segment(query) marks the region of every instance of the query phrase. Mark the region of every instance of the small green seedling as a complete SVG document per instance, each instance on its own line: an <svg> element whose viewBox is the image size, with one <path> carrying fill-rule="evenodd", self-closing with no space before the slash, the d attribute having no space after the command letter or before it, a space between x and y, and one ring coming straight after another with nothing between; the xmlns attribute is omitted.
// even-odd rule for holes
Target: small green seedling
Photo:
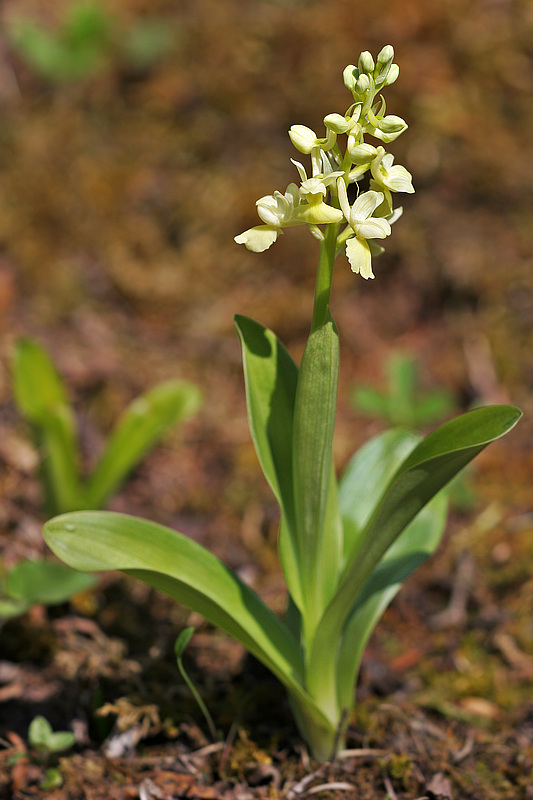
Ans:
<svg viewBox="0 0 533 800"><path fill-rule="evenodd" d="M35 339L23 338L16 343L12 367L14 396L19 410L29 423L40 459L40 473L47 513L54 514L81 509L95 509L104 507L112 494L117 491L129 473L156 444L176 425L195 414L202 403L200 390L189 382L173 380L166 381L134 400L117 423L91 475L84 481L80 472L81 457L73 408L69 402L66 389L47 351Z"/></svg>
<svg viewBox="0 0 533 800"><path fill-rule="evenodd" d="M46 717L38 716L31 721L28 731L28 742L31 749L36 752L36 761L41 764L48 765L55 755L72 747L76 742L74 734L68 731L62 731L54 732ZM39 787L45 790L61 787L63 780L60 770L54 766L47 766L44 773L45 776Z"/></svg>
<svg viewBox="0 0 533 800"><path fill-rule="evenodd" d="M177 638L175 644L175 653L179 670L184 680L200 709L207 723L213 741L217 741L219 738L211 715L207 707L186 671L183 665L182 656L188 644L194 633L194 627L186 627Z"/></svg>
<svg viewBox="0 0 533 800"><path fill-rule="evenodd" d="M30 747L36 750L42 757L47 758L54 754L68 749L74 745L76 741L74 734L68 731L64 731L54 732L49 722L42 716L37 716L31 721L28 732L28 740Z"/></svg>
<svg viewBox="0 0 533 800"><path fill-rule="evenodd" d="M386 365L387 383L385 391L381 391L370 385L356 386L351 393L351 400L356 409L366 415L383 421L389 426L415 430L440 421L450 415L455 406L453 395L445 390L423 391L419 388L416 359L411 355L401 352L396 352L391 354ZM467 483L468 468L453 479L446 489L451 504L456 510L465 511L471 510L475 504L475 494Z"/></svg>
<svg viewBox="0 0 533 800"><path fill-rule="evenodd" d="M291 226L305 226L320 243L311 328L299 368L272 330L242 315L234 318L242 349L249 425L260 464L280 507L279 555L287 586L288 604L284 621L278 618L257 594L212 553L184 535L144 519L102 512L78 512L53 519L45 525L45 537L52 550L69 565L86 571L120 569L180 601L234 637L271 670L285 686L298 727L316 759L329 759L344 745L362 653L380 617L407 577L437 549L446 521L446 498L439 491L489 444L512 429L522 414L517 408L502 405L477 409L446 423L423 439L402 429L390 430L366 443L354 456L338 481L334 467L333 444L339 365L339 335L329 308L335 258L344 252L354 272L369 280L374 277L372 259L383 250L375 240L386 238L399 214L393 207L393 193L414 191L410 175L384 148L408 127L400 117L388 114L381 92L399 76L392 46L385 46L375 61L369 52L362 53L356 66L347 66L343 80L351 95L347 112L326 115L324 137L299 124L288 132L296 150L310 157L311 177L299 161L293 161L301 181L256 202L262 223L237 236L236 241L256 253L266 250ZM363 140L366 135L378 140L378 147ZM368 191L360 184L368 179Z"/></svg>
<svg viewBox="0 0 533 800"><path fill-rule="evenodd" d="M382 391L368 385L356 386L351 394L352 401L355 407L364 414L382 420L392 427L398 426L413 429L417 429L442 420L453 411L455 404L452 394L444 390L423 391L419 389L416 360L410 355L399 352L391 354L386 366L387 380L386 390Z"/></svg>
<svg viewBox="0 0 533 800"><path fill-rule="evenodd" d="M96 582L96 578L91 575L78 572L67 567L63 564L42 560L21 560L4 576L0 575L0 624L8 619L22 615L35 605L56 605L67 601L74 595L92 588Z"/></svg>

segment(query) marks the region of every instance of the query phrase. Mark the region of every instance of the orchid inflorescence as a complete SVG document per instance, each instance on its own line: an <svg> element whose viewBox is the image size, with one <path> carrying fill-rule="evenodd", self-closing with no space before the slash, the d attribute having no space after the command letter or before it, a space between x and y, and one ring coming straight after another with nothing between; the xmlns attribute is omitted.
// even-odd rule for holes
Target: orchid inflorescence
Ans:
<svg viewBox="0 0 533 800"><path fill-rule="evenodd" d="M373 278L371 256L380 254L384 249L373 240L386 238L391 232L391 224L401 216L402 208L393 209L392 192L413 193L412 176L403 166L393 164L395 158L381 145L376 147L364 141L365 135L370 135L386 144L395 140L408 126L401 117L386 114L386 103L380 91L397 80L399 69L393 62L394 52L392 45L385 45L378 55L376 63L368 50L361 53L357 66L348 65L343 74L345 86L352 92L354 101L344 115L332 113L323 118L327 135L320 139L314 131L303 125L293 125L288 133L296 150L311 157L312 174L310 178L300 161L291 159L299 174L301 184L290 183L284 193L277 191L258 200L256 204L259 217L265 224L254 227L234 238L253 252L262 252L272 245L285 228L305 224L317 239L324 240L324 233L319 226L333 224L338 226L337 253L344 247L352 270L366 279ZM370 176L369 190L361 193L359 182L368 171ZM348 197L348 186L355 184L358 195L351 206ZM347 135L344 155L339 146L338 135ZM343 222L348 224L340 231Z"/></svg>

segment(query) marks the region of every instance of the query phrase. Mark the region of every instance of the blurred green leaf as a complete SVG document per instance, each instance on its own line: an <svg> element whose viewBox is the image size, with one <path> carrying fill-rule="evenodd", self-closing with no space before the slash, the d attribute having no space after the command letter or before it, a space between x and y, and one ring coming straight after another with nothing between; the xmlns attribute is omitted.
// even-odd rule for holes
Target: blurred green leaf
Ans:
<svg viewBox="0 0 533 800"><path fill-rule="evenodd" d="M15 399L20 410L28 420L42 424L46 423L48 416L58 407L69 406L67 394L64 384L46 350L35 340L28 338L21 338L16 342L12 364L13 380L13 388ZM74 430L74 421L72 417L71 425Z"/></svg>
<svg viewBox="0 0 533 800"><path fill-rule="evenodd" d="M111 19L100 3L92 2L82 2L72 4L65 19L56 31L50 31L28 18L18 17L7 30L11 44L32 69L43 78L53 81L73 81L91 77L99 72L105 64L106 57L110 42Z"/></svg>
<svg viewBox="0 0 533 800"><path fill-rule="evenodd" d="M114 493L130 472L142 459L176 424L189 418L197 412L202 402L201 392L195 385L183 381L171 380L157 386L134 400L117 423L95 468L88 482L85 499L85 508L98 508L104 505L110 495Z"/></svg>
<svg viewBox="0 0 533 800"><path fill-rule="evenodd" d="M352 401L359 411L370 416L380 418L388 416L388 401L382 394L375 389L369 386L358 386L353 389L351 393Z"/></svg>
<svg viewBox="0 0 533 800"><path fill-rule="evenodd" d="M17 340L12 363L13 391L18 408L31 425L33 438L40 457L40 469L48 514L54 514L61 510L73 510L83 505L78 466L78 443L75 418L63 382L47 352L38 342L28 338Z"/></svg>
<svg viewBox="0 0 533 800"><path fill-rule="evenodd" d="M444 389L424 392L417 388L417 372L415 359L410 355L399 352L391 355L386 365L387 379L386 391L380 391L370 386L356 386L351 393L351 398L354 405L361 412L369 416L382 419L390 425L411 428L421 427L443 418L453 411L454 403L452 395Z"/></svg>
<svg viewBox="0 0 533 800"><path fill-rule="evenodd" d="M144 19L126 31L121 42L121 46L126 62L135 69L146 69L159 61L170 51L177 41L176 31L171 26L167 20L159 19Z"/></svg>
<svg viewBox="0 0 533 800"><path fill-rule="evenodd" d="M23 602L29 606L38 604L51 605L63 603L75 594L92 588L97 581L94 576L78 572L62 564L43 560L21 560L11 569L6 578L6 592L9 598Z"/></svg>
<svg viewBox="0 0 533 800"><path fill-rule="evenodd" d="M31 721L28 731L28 739L30 746L45 752L52 753L63 751L74 745L76 741L74 734L67 731L53 732L51 725L45 717L41 716L37 716Z"/></svg>

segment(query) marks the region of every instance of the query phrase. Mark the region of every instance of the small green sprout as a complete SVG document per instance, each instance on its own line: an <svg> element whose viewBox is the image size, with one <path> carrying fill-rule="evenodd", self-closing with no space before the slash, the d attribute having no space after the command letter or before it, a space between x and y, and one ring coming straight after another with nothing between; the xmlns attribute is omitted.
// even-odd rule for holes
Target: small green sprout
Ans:
<svg viewBox="0 0 533 800"><path fill-rule="evenodd" d="M42 716L37 716L31 721L28 731L28 741L30 748L37 753L37 761L42 764L47 765L55 755L72 747L76 742L74 734L68 731L62 731L54 732L48 720ZM40 789L47 790L60 787L64 782L60 770L55 766L46 766L44 777L40 784Z"/></svg>
<svg viewBox="0 0 533 800"><path fill-rule="evenodd" d="M416 360L412 355L401 352L393 352L386 363L387 384L385 390L381 391L369 385L355 386L351 393L351 400L357 410L369 416L383 421L392 427L400 427L413 431L442 420L451 414L455 406L453 395L449 391L442 389L422 391L419 386ZM476 500L474 491L468 484L468 477L470 468L466 468L449 483L446 490L451 506L458 511L468 511L472 509Z"/></svg>
<svg viewBox="0 0 533 800"><path fill-rule="evenodd" d="M74 734L68 731L62 731L54 732L50 724L44 716L37 716L31 721L28 731L28 741L30 746L36 750L41 756L48 757L51 755L68 749L74 745L76 741Z"/></svg>
<svg viewBox="0 0 533 800"><path fill-rule="evenodd" d="M356 386L350 396L355 407L364 414L384 421L389 425L417 429L441 420L451 413L455 405L453 397L449 392L444 390L422 391L418 386L418 378L416 360L412 355L396 351L389 358L386 365L387 383L384 392L367 385Z"/></svg>
<svg viewBox="0 0 533 800"><path fill-rule="evenodd" d="M194 633L195 629L191 626L184 629L177 638L175 644L175 653L179 670L184 680L200 709L207 723L213 741L217 741L219 737L211 715L205 703L185 670L182 660L182 656L188 644Z"/></svg>

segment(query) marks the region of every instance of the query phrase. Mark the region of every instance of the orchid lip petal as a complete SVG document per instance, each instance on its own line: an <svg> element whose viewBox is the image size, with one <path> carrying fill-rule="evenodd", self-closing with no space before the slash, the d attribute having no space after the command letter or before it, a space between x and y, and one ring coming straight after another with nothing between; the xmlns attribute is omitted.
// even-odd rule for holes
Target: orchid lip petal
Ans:
<svg viewBox="0 0 533 800"><path fill-rule="evenodd" d="M255 227L247 230L238 236L234 237L234 241L238 244L244 244L247 249L256 252L263 252L269 248L276 240L281 232L281 230L273 226L265 225Z"/></svg>
<svg viewBox="0 0 533 800"><path fill-rule="evenodd" d="M363 239L357 237L353 237L346 242L346 255L351 266L352 271L366 279L375 277L372 270L370 249L368 243Z"/></svg>

